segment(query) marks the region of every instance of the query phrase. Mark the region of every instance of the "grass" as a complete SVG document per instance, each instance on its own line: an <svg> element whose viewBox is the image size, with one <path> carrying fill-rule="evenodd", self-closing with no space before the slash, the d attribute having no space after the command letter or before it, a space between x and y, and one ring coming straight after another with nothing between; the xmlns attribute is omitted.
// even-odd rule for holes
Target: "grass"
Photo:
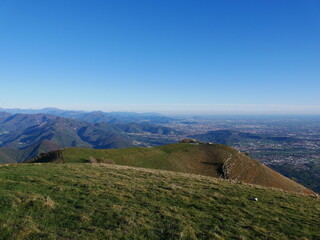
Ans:
<svg viewBox="0 0 320 240"><path fill-rule="evenodd" d="M33 162L45 162L68 163L87 163L92 156L99 162L113 162L118 165L130 166L166 170L205 175L219 177L219 175L216 170L217 166L210 164L203 164L203 162L213 162L216 160L222 164L223 160L228 158L231 149L222 145L211 146L209 147L205 145L194 146L189 144L181 144L179 143L150 148L141 148L136 147L132 148L116 149L97 149L75 148L69 148L56 152L59 154L49 153L49 158L43 158L37 159Z"/></svg>
<svg viewBox="0 0 320 240"><path fill-rule="evenodd" d="M109 149L97 149L69 148L48 153L36 158L30 160L30 162L78 163L98 162L103 163L113 163L119 165L165 170L209 176L219 178L220 176L231 179L236 179L243 182L256 184L268 187L274 187L285 190L312 194L312 191L286 178L234 149L224 145L218 144L201 144L197 145L178 143L150 148L141 148Z"/></svg>
<svg viewBox="0 0 320 240"><path fill-rule="evenodd" d="M251 185L234 183L209 177L164 171L103 164L31 164L11 165L0 167L0 239L12 240L29 239L320 239L320 209L319 200L313 197L268 189ZM257 196L258 202L249 199Z"/></svg>

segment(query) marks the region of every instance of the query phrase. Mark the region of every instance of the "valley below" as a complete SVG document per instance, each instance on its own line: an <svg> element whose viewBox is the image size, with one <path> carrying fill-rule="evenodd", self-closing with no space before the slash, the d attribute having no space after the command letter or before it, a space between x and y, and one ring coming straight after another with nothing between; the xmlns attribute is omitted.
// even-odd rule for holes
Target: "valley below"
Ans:
<svg viewBox="0 0 320 240"><path fill-rule="evenodd" d="M151 147L174 143L186 138L193 138L203 142L209 142L225 144L251 156L255 159L316 192L320 193L320 119L316 116L202 116L166 116L158 114L116 113L94 112L82 112L53 109L32 110L2 109L3 111L0 115L0 163L23 162L39 154L69 147L77 147L97 149L105 149L135 147Z"/></svg>
<svg viewBox="0 0 320 240"><path fill-rule="evenodd" d="M0 112L0 213L0 239L190 239L318 239L320 208L317 192L319 192L318 143L319 136L317 123L314 119L303 123L294 119L286 120L222 119L168 117L155 114L142 115L134 113L72 112L51 109L41 112Z"/></svg>

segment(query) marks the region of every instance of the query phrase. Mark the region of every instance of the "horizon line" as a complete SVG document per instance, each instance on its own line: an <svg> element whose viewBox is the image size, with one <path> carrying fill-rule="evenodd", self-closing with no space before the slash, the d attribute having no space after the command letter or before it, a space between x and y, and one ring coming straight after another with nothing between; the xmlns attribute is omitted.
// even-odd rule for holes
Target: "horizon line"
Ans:
<svg viewBox="0 0 320 240"><path fill-rule="evenodd" d="M0 111L13 110L40 111L46 109L52 109L70 111L74 111L93 112L97 111L106 112L125 112L148 113L158 113L174 115L174 114L187 115L193 114L204 115L277 115L320 115L320 106L302 105L287 105L265 104L107 104L98 106L89 104L87 105L83 105L47 106L38 106L34 107L22 106L8 106L0 107ZM178 109L175 107L181 107Z"/></svg>

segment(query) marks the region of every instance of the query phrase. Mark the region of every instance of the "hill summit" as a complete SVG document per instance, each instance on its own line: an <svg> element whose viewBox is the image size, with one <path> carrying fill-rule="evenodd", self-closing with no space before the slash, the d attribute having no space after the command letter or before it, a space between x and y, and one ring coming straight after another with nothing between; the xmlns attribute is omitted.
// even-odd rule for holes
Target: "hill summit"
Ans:
<svg viewBox="0 0 320 240"><path fill-rule="evenodd" d="M141 147L118 149L96 149L74 148L68 148L39 155L38 157L28 160L27 163L84 163L88 162L97 163L109 163L119 165L165 170L208 176L218 178L222 178L239 182L254 184L266 187L276 188L288 191L309 194L314 194L312 191L278 173L237 150L225 145L199 142L192 139L188 139L179 143L150 148L141 148Z"/></svg>

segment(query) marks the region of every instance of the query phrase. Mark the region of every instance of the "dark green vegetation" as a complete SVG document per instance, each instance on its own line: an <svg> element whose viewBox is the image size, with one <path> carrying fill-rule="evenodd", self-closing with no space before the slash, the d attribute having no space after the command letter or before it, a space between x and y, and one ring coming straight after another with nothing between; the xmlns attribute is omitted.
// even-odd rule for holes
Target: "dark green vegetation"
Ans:
<svg viewBox="0 0 320 240"><path fill-rule="evenodd" d="M132 146L146 146L158 144L164 144L170 142L170 135L178 133L171 128L143 123L124 123L120 124L112 123L91 123L45 114L18 114L12 115L5 113L0 114L0 163L13 162L20 162L38 155L40 153L48 152L66 147L81 147L101 149L108 148L120 148ZM155 141L153 136L157 136ZM3 147L7 150L1 150Z"/></svg>
<svg viewBox="0 0 320 240"><path fill-rule="evenodd" d="M312 193L311 191L283 176L234 149L224 145L218 144L198 144L178 143L151 148L106 149L101 150L74 148L65 149L51 152L40 156L30 160L27 162L40 163L48 162L61 163L83 163L90 162L112 163L121 165L157 169L174 171L216 177L222 177L226 179L232 179L236 180L268 187L272 187L295 192L308 193Z"/></svg>
<svg viewBox="0 0 320 240"><path fill-rule="evenodd" d="M52 151L59 149L61 149L61 146L55 144L50 141L46 140L44 140L29 147L24 148L20 150L7 148L0 148L0 163L17 163L25 161L26 159L30 157L35 156L41 153Z"/></svg>
<svg viewBox="0 0 320 240"><path fill-rule="evenodd" d="M23 157L21 151L17 150L11 149L0 148L0 155L1 163L15 163L20 161L18 160L23 160Z"/></svg>
<svg viewBox="0 0 320 240"><path fill-rule="evenodd" d="M320 239L320 233L320 209L319 200L313 197L258 187L250 185L234 183L209 177L147 169L126 167L107 164L81 164L27 164L11 165L0 167L0 239L12 240L29 239ZM257 202L248 200L255 197L259 198Z"/></svg>
<svg viewBox="0 0 320 240"><path fill-rule="evenodd" d="M279 165L273 164L275 165L270 165L270 167L284 175L289 176L295 181L301 184L303 184L310 189L318 193L320 193L320 160L316 161L312 161L307 163L301 164L297 166Z"/></svg>
<svg viewBox="0 0 320 240"><path fill-rule="evenodd" d="M210 131L204 134L194 135L189 136L200 141L217 143L229 145L234 145L248 143L253 143L256 141L268 143L280 142L284 142L284 141L288 142L288 143L297 141L298 140L290 137L283 137L267 136L243 132L228 130L219 130L215 131Z"/></svg>
<svg viewBox="0 0 320 240"><path fill-rule="evenodd" d="M218 128L233 129L229 130L210 131L205 134L192 135L205 142L213 142L227 144L249 154L254 158L276 169L289 178L309 187L313 190L319 192L319 177L320 171L316 164L307 164L320 156L320 143L319 122L317 118L311 120L305 119L303 121L291 120L280 121L276 119L245 120L237 119L226 121L224 117L219 121L200 122L172 119L159 114L116 113L69 111L49 108L40 110L30 110L12 109L7 111L18 114L12 114L0 111L0 163L22 162L39 154L69 147L79 147L101 149L123 148L134 146L157 146L176 142L187 136L206 129ZM244 131L253 131L257 134L248 133ZM160 126L154 123L165 124ZM35 113L33 114L22 114L20 113Z"/></svg>

